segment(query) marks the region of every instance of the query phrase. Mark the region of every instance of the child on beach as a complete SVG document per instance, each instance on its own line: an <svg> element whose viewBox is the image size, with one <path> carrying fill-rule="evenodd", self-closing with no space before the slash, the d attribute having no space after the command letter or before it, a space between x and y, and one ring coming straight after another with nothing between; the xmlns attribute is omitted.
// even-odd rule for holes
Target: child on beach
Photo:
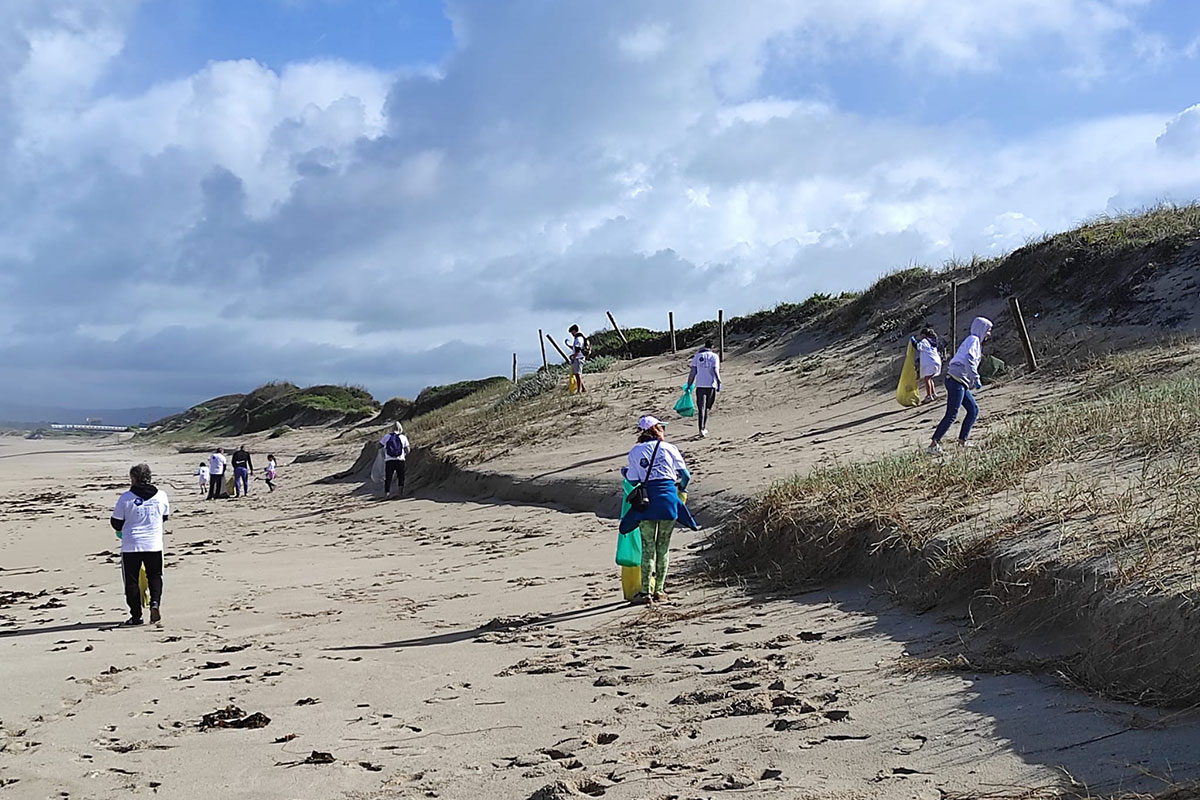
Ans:
<svg viewBox="0 0 1200 800"><path fill-rule="evenodd" d="M198 476L199 489L202 496L206 495L209 490L210 478L210 473L207 463L201 462L197 471L195 474Z"/></svg>
<svg viewBox="0 0 1200 800"><path fill-rule="evenodd" d="M919 358L919 373L925 389L925 397L922 401L922 404L933 402L937 399L934 379L941 374L942 364L941 354L938 348L938 338L936 332L931 328L927 327L922 332L920 340L915 343Z"/></svg>
<svg viewBox="0 0 1200 800"><path fill-rule="evenodd" d="M978 370L982 355L982 344L990 335L993 325L989 319L981 316L974 319L971 325L971 334L965 338L948 365L945 383L947 394L947 411L935 430L927 451L934 456L942 453L941 441L955 420L960 406L965 408L967 413L960 430L959 445L964 448L969 447L968 437L978 415L978 406L970 390L980 388L982 384Z"/></svg>
<svg viewBox="0 0 1200 800"><path fill-rule="evenodd" d="M274 488L273 482L276 476L276 472L277 468L276 463L276 457L273 455L268 455L265 476L265 481L270 491L273 492Z"/></svg>

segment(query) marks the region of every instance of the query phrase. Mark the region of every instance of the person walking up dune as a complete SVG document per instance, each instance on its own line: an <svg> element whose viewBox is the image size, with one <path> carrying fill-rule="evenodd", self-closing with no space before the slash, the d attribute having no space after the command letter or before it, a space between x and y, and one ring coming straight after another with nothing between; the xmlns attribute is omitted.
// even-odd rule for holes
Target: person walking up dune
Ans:
<svg viewBox="0 0 1200 800"><path fill-rule="evenodd" d="M671 536L677 523L694 530L700 528L679 496L691 479L683 456L675 446L665 441L665 423L652 416L643 416L638 423L638 441L629 452L627 466L621 470L627 480L644 488L646 503L640 509L633 502L620 523L619 531L623 534L638 528L642 537L641 590L632 603L664 602L668 600L665 590Z"/></svg>
<svg viewBox="0 0 1200 800"><path fill-rule="evenodd" d="M146 572L150 598L150 621L155 624L161 620L160 609L162 596L163 544L164 525L170 514L169 500L166 493L153 485L150 467L143 463L130 469L130 490L120 496L112 513L110 524L121 539L121 560L125 597L131 616L123 625L143 625L141 590L139 584L140 571L144 568Z"/></svg>
<svg viewBox="0 0 1200 800"><path fill-rule="evenodd" d="M404 435L401 423L397 421L393 423L392 430L380 439L379 446L384 452L385 462L384 497L386 500L390 495L391 483L395 476L397 487L397 498L403 497L405 477L406 458L411 449L408 437Z"/></svg>
<svg viewBox="0 0 1200 800"><path fill-rule="evenodd" d="M703 346L692 359L687 385L695 387L698 426L700 437L708 437L707 423L709 414L715 402L717 393L721 391L720 360L717 354L712 349L712 340L706 340Z"/></svg>
<svg viewBox="0 0 1200 800"><path fill-rule="evenodd" d="M941 445L942 439L956 419L960 406L966 409L958 440L960 447L969 447L968 436L978 416L978 406L971 392L982 385L978 369L982 356L982 345L990 336L994 324L988 319L981 316L975 318L971 325L971 333L963 341L948 366L945 382L947 394L947 411L935 430L927 452L939 456L943 451Z"/></svg>

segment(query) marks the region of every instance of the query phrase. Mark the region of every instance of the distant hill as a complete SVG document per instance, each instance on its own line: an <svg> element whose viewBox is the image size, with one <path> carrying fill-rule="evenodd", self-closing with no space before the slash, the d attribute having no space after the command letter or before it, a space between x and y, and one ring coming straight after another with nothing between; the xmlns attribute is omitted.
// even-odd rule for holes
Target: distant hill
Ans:
<svg viewBox="0 0 1200 800"><path fill-rule="evenodd" d="M10 427L21 428L29 428L52 423L66 423L83 424L90 418L106 425L143 425L179 412L180 408L158 406L117 409L89 408L71 408L0 403L0 424Z"/></svg>
<svg viewBox="0 0 1200 800"><path fill-rule="evenodd" d="M362 387L320 385L302 389L288 382L274 382L261 386L248 394L235 394L216 397L183 411L156 420L152 427L153 433L191 435L236 435L261 432L285 426L292 428L355 423L376 415L381 405Z"/></svg>

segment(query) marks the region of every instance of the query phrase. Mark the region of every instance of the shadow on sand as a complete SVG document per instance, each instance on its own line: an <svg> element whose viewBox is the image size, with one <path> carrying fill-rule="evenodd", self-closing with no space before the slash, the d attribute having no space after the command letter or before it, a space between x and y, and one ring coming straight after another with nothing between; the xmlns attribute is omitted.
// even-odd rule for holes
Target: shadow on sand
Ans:
<svg viewBox="0 0 1200 800"><path fill-rule="evenodd" d="M8 630L0 630L0 638L58 633L65 633L77 631L107 629L119 627L121 620L103 622L87 623L74 623Z"/></svg>
<svg viewBox="0 0 1200 800"><path fill-rule="evenodd" d="M348 651L386 649L399 649L451 644L470 640L487 633L525 628L536 628L549 627L561 622L587 618L630 607L629 603L622 601L616 601L610 603L541 616L505 624L490 624L470 629L416 638L376 644L356 645L328 648L329 651Z"/></svg>

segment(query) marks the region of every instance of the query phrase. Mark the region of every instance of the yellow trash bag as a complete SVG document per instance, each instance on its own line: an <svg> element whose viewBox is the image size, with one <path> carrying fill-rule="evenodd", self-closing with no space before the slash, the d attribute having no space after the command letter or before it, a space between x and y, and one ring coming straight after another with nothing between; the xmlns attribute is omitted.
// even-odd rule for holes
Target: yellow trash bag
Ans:
<svg viewBox="0 0 1200 800"><path fill-rule="evenodd" d="M139 575L139 586L141 594L141 604L143 608L148 608L150 603L150 598L148 580L147 574L144 565L141 565Z"/></svg>
<svg viewBox="0 0 1200 800"><path fill-rule="evenodd" d="M576 375L572 373L569 378L568 385L568 390L570 394L574 394L578 392L578 379Z"/></svg>
<svg viewBox="0 0 1200 800"><path fill-rule="evenodd" d="M916 349L910 340L896 391L896 400L902 407L914 407L920 405L919 377L917 367L917 358Z"/></svg>
<svg viewBox="0 0 1200 800"><path fill-rule="evenodd" d="M641 567L621 567L621 579L623 596L626 601L631 601L641 590Z"/></svg>

